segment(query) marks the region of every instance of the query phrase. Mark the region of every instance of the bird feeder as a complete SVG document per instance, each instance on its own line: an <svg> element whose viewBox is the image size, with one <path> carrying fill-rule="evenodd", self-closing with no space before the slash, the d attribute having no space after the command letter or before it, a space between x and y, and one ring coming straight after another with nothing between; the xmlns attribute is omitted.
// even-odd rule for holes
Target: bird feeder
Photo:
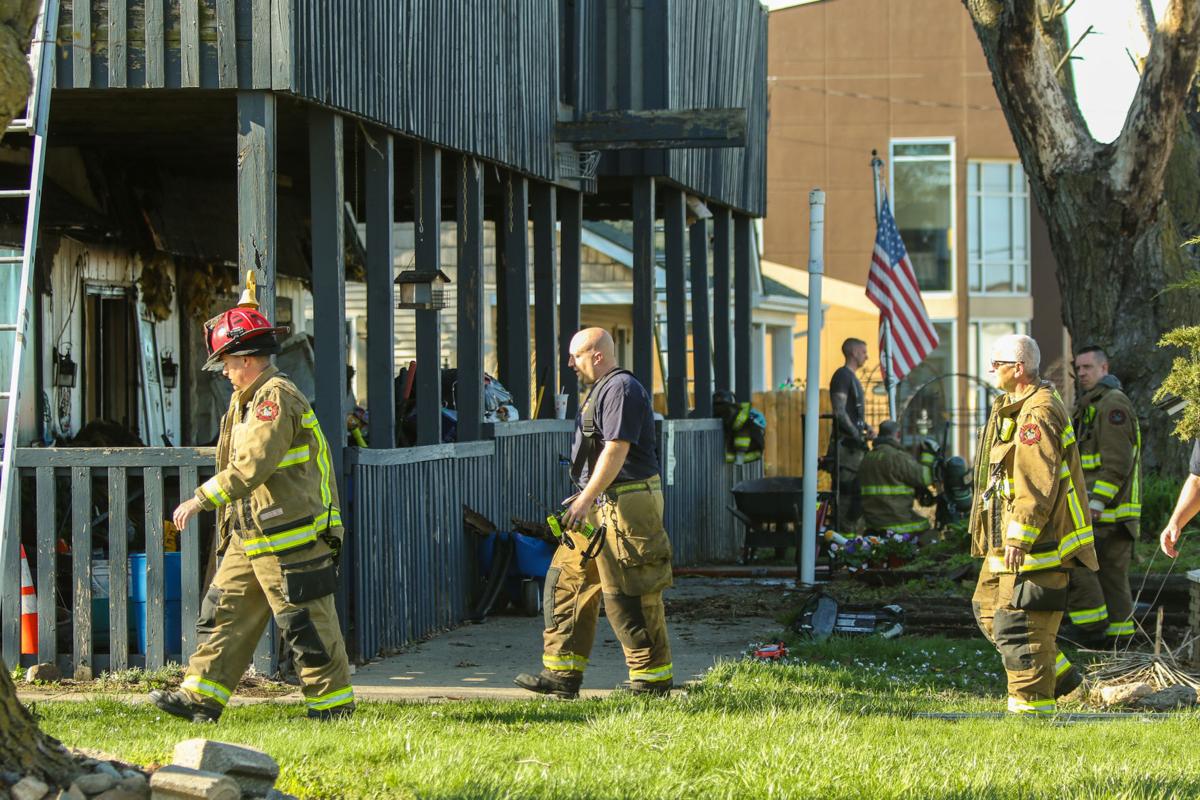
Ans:
<svg viewBox="0 0 1200 800"><path fill-rule="evenodd" d="M175 389L177 385L178 373L178 365L173 359L172 353L169 349L162 352L160 365L163 387L168 390Z"/></svg>
<svg viewBox="0 0 1200 800"><path fill-rule="evenodd" d="M408 270L400 273L395 282L398 294L397 308L402 309L431 310L441 310L446 306L444 285L450 283L450 279L440 270Z"/></svg>
<svg viewBox="0 0 1200 800"><path fill-rule="evenodd" d="M54 360L54 385L59 388L73 388L76 384L76 365L69 353L69 347L56 354Z"/></svg>

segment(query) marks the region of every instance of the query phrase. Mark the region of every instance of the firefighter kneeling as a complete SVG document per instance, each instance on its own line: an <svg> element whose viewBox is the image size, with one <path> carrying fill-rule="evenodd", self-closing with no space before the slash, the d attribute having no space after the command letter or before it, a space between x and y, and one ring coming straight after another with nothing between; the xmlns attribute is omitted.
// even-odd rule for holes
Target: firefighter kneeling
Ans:
<svg viewBox="0 0 1200 800"><path fill-rule="evenodd" d="M864 457L859 471L864 519L867 533L890 531L897 533L920 533L930 528L929 521L913 509L914 498L928 494L928 487L932 482L933 453L926 450L920 463L904 450L899 439L899 426L895 421L887 420L881 423L871 452Z"/></svg>
<svg viewBox="0 0 1200 800"><path fill-rule="evenodd" d="M1094 571L1098 568L1087 504L1086 488L1073 426L1060 396L1051 384L1039 380L1040 351L1030 337L1015 334L999 338L993 350L991 366L997 387L1004 392L994 403L978 447L975 469L976 495L969 520L973 555L985 558L972 602L978 625L1000 653L1008 677L1008 710L1024 714L1049 714L1055 710L1056 698L1072 691L1083 681L1079 673L1056 648L1055 638L1067 605L1069 571L1078 564Z"/></svg>
<svg viewBox="0 0 1200 800"><path fill-rule="evenodd" d="M191 658L180 690L150 692L151 701L163 711L195 722L217 721L247 666L271 615L293 651L310 718L325 719L349 714L355 707L348 662L337 618L333 594L337 584L337 556L343 533L328 445L309 403L296 387L271 364L270 355L279 351L277 336L287 328L274 328L257 309L250 289L250 300L206 323L208 350L207 370L222 370L235 389L222 423L217 451L217 473L174 510L173 521L181 531L199 510L218 511L221 563L203 602L197 629L205 638Z"/></svg>

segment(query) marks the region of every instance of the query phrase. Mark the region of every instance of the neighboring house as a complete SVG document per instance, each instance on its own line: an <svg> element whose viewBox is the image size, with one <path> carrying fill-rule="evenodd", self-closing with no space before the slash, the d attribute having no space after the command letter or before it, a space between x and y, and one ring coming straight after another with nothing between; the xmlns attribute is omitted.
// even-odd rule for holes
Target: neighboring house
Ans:
<svg viewBox="0 0 1200 800"><path fill-rule="evenodd" d="M771 116L769 209L764 224L764 258L802 272L790 285L807 285L803 273L808 257L808 192L815 187L826 191L825 274L829 279L864 291L875 235L870 160L874 149L885 162L885 188L942 344L901 388L901 397L932 377L957 373L987 382L990 344L1003 333L1030 332L1039 342L1048 373L1069 385L1069 356L1047 231L1030 200L1027 183L970 20L959 0L827 0L772 11L769 54ZM946 378L938 404L960 429L959 444L964 449L981 412L983 393L972 378ZM869 342L872 368L879 363L876 314L852 334ZM834 348L850 329L827 325L825 334ZM835 356L821 363L824 383L841 360ZM797 346L797 364L804 362L804 347Z"/></svg>

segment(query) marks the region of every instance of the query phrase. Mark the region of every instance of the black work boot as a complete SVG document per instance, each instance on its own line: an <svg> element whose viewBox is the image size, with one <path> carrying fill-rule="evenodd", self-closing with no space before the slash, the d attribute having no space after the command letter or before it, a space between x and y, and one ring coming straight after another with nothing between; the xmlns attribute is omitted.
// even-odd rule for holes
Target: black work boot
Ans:
<svg viewBox="0 0 1200 800"><path fill-rule="evenodd" d="M349 717L355 712L355 703L350 703L325 709L318 709L308 708L306 717L320 721L331 721L338 718Z"/></svg>
<svg viewBox="0 0 1200 800"><path fill-rule="evenodd" d="M1069 670L1057 678L1054 693L1055 699L1061 698L1070 694L1084 684L1084 678L1080 670L1076 666L1072 666Z"/></svg>
<svg viewBox="0 0 1200 800"><path fill-rule="evenodd" d="M553 695L562 699L574 699L578 697L583 675L578 671L558 671L543 669L539 674L535 675L524 673L518 675L514 680L515 685L524 689L541 694Z"/></svg>
<svg viewBox="0 0 1200 800"><path fill-rule="evenodd" d="M673 681L670 679L657 681L633 680L629 681L629 688L632 693L640 695L663 696L669 695L673 687Z"/></svg>
<svg viewBox="0 0 1200 800"><path fill-rule="evenodd" d="M191 722L202 723L217 723L223 710L192 701L188 695L182 690L167 690L159 689L150 691L149 696L152 703L160 709L168 713Z"/></svg>

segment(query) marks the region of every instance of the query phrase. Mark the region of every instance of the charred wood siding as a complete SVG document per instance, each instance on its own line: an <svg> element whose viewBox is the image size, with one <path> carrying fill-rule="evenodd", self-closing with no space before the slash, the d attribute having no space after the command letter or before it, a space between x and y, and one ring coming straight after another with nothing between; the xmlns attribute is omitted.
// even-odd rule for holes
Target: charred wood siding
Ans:
<svg viewBox="0 0 1200 800"><path fill-rule="evenodd" d="M155 88L270 89L291 94L379 124L395 132L492 160L542 179L554 179L554 128L558 111L558 0L91 0L63 0L58 33L57 88Z"/></svg>
<svg viewBox="0 0 1200 800"><path fill-rule="evenodd" d="M767 13L757 0L644 0L639 4L622 0L580 0L575 12L582 15L580 111L746 107L747 111L747 140L745 148L653 150L604 155L600 175L649 175L669 178L689 190L753 216L765 214L767 101L766 86Z"/></svg>

